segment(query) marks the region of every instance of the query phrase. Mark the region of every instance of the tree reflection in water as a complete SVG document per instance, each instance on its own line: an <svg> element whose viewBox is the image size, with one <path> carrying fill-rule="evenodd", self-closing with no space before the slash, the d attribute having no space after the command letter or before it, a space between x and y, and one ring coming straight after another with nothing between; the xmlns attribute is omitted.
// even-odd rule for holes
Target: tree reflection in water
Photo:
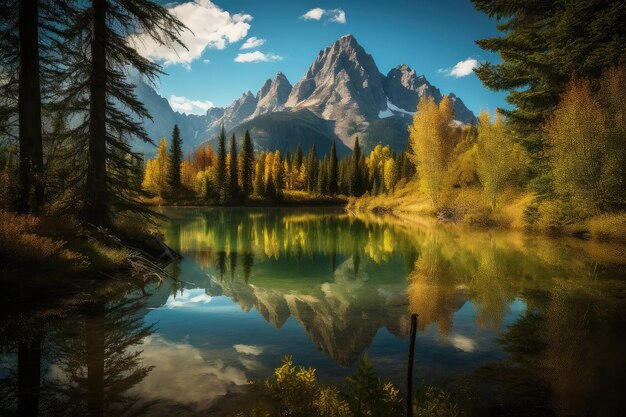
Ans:
<svg viewBox="0 0 626 417"><path fill-rule="evenodd" d="M3 355L12 356L17 349L17 370L10 370L2 381L2 412L25 416L46 415L76 415L95 416L128 415L136 416L146 414L153 403L144 401L128 392L149 374L152 368L142 365L140 347L144 339L154 332L152 327L144 325L142 312L146 298L139 289L129 292L129 286L127 281L119 288L112 287L97 291L78 304L74 303L51 310L33 311L23 315L18 322L20 331L16 334L15 329L5 328L1 337Z"/></svg>

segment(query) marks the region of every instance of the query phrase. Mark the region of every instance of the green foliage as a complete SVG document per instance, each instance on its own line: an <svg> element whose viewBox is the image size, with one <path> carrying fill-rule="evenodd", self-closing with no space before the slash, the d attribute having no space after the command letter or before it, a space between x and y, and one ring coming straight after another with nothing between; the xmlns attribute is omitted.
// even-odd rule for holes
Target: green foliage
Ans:
<svg viewBox="0 0 626 417"><path fill-rule="evenodd" d="M331 147L330 155L330 159L328 169L328 189L329 193L333 195L337 193L339 189L338 186L339 175L338 172L338 160L336 150L336 144L334 140Z"/></svg>
<svg viewBox="0 0 626 417"><path fill-rule="evenodd" d="M348 187L350 195L359 197L364 194L366 190L366 180L364 170L365 169L358 137L357 136L350 161L350 165L348 169L349 174Z"/></svg>
<svg viewBox="0 0 626 417"><path fill-rule="evenodd" d="M227 183L226 160L225 133L224 126L222 126L218 140L219 142L218 147L216 167L216 183L218 190L218 196L220 204L225 204L230 199L228 183Z"/></svg>
<svg viewBox="0 0 626 417"><path fill-rule="evenodd" d="M241 154L241 159L242 163L241 174L242 190L245 196L249 196L253 191L253 183L255 163L254 158L254 154L251 137L248 130L245 131Z"/></svg>
<svg viewBox="0 0 626 417"><path fill-rule="evenodd" d="M353 417L360 417L371 416L390 417L400 415L402 406L402 401L399 395L399 391L389 383L384 383L375 375L372 364L366 353L360 359L355 373L346 378L346 395Z"/></svg>
<svg viewBox="0 0 626 417"><path fill-rule="evenodd" d="M174 192L181 186L181 177L182 149L182 140L178 126L179 125L175 125L172 134L172 142L169 157L169 162L167 179L167 183L170 190Z"/></svg>
<svg viewBox="0 0 626 417"><path fill-rule="evenodd" d="M498 109L510 119L512 129L517 133L533 158L533 166L544 158L545 143L541 134L541 126L559 103L560 97L572 75L598 77L604 69L625 63L626 57L626 32L622 26L626 18L626 8L623 1L591 0L587 1L525 0L513 2L506 0L472 0L477 9L498 20L502 36L476 41L483 50L499 53L502 63L498 64L484 63L476 71L478 76L489 89L510 91L506 100L515 107L511 110Z"/></svg>
<svg viewBox="0 0 626 417"><path fill-rule="evenodd" d="M230 150L229 159L229 170L228 181L229 195L231 202L237 200L240 194L239 182L238 173L238 159L237 154L236 139L234 133L231 138Z"/></svg>
<svg viewBox="0 0 626 417"><path fill-rule="evenodd" d="M413 413L415 417L462 417L466 415L462 408L454 398L450 392L441 388L430 386L424 386L416 395L413 404Z"/></svg>
<svg viewBox="0 0 626 417"><path fill-rule="evenodd" d="M272 376L264 381L262 385L253 382L253 387L258 389L272 400L273 406L269 409L254 409L251 414L240 413L239 416L267 415L272 416L307 417L396 417L401 414L402 400L399 396L399 392L391 383L382 383L373 372L369 359L364 355L355 374L346 379L347 391L342 394L336 386L322 386L316 380L315 369L295 366L290 356L285 356L280 367L276 368Z"/></svg>

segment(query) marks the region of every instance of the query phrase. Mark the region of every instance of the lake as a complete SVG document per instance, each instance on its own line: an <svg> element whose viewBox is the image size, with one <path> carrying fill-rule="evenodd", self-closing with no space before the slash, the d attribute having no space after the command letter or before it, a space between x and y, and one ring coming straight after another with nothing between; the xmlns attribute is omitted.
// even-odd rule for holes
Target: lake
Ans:
<svg viewBox="0 0 626 417"><path fill-rule="evenodd" d="M246 395L247 380L267 378L287 354L296 364L315 367L320 382L341 384L366 352L379 376L405 390L410 313L418 313L415 349L415 385L434 384L470 393L494 416L616 416L626 408L623 392L626 363L626 248L620 245L571 239L556 239L503 231L472 230L462 226L437 224L427 219L406 225L397 218L353 215L338 209L199 209L163 209L171 220L161 228L167 243L184 255L183 260L167 268L173 278L141 288L119 279L94 291L80 294L79 301L57 305L20 305L5 313L0 331L0 413L13 413L18 407L26 415L38 411L43 415L228 415Z"/></svg>

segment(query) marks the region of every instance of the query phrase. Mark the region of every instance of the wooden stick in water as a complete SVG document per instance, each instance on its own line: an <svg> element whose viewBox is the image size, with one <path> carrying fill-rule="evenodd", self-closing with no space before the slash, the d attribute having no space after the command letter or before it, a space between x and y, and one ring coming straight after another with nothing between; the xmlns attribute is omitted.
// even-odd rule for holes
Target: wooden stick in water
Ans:
<svg viewBox="0 0 626 417"><path fill-rule="evenodd" d="M407 398L406 402L407 406L407 417L413 417L413 409L412 405L413 391L413 369L414 359L415 341L416 335L417 319L418 315L416 313L412 313L411 315L410 336L408 357L407 388Z"/></svg>

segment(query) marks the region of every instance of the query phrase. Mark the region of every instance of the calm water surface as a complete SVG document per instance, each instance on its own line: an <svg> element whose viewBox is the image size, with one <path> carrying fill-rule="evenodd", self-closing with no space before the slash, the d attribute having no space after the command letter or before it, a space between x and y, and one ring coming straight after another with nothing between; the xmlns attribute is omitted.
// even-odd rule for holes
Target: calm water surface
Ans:
<svg viewBox="0 0 626 417"><path fill-rule="evenodd" d="M406 369L410 312L419 314L415 359L415 380L452 388L469 387L493 415L615 416L623 413L626 363L626 250L620 245L536 237L500 232L472 231L428 223L410 228L379 218L357 218L337 210L265 209L166 209L171 221L162 228L168 243L186 257L168 270L176 279L140 289L132 285L111 286L84 296L78 305L51 308L23 306L2 316L0 356L0 413L33 412L33 403L41 415L227 415L246 390L246 380L267 378L286 353L298 364L315 367L320 381L342 383L360 356L367 352L378 374L403 389Z"/></svg>

